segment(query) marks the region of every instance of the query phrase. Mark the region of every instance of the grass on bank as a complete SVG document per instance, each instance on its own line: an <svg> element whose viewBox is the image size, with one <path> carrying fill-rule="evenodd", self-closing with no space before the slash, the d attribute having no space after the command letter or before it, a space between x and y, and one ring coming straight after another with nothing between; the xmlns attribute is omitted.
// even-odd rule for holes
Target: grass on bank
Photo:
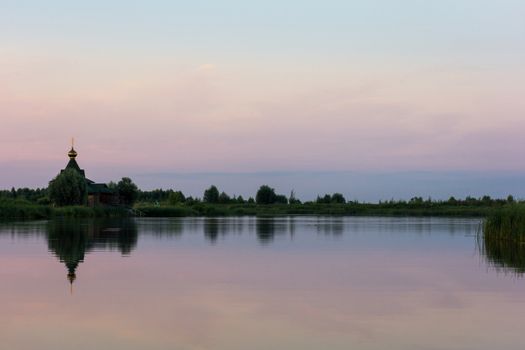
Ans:
<svg viewBox="0 0 525 350"><path fill-rule="evenodd" d="M130 214L128 209L119 207L97 207L93 208L85 206L54 207L50 205L44 205L32 203L26 200L20 199L0 199L0 219L20 219L24 220L33 219L47 219L59 217L84 218L105 217L116 217L129 216Z"/></svg>
<svg viewBox="0 0 525 350"><path fill-rule="evenodd" d="M48 218L52 216L52 208L47 205L41 205L33 203L23 199L8 199L2 198L0 201L0 219L44 219Z"/></svg>
<svg viewBox="0 0 525 350"><path fill-rule="evenodd" d="M428 216L480 217L488 216L495 209L490 206L452 206L433 203L423 205L403 204L369 204L365 203L327 204L314 203L294 204L281 204L261 205L249 203L243 204L214 204L204 203L169 205L152 205L148 203L140 203L134 207L142 216L151 217L172 217L195 216L270 216L305 215L348 216Z"/></svg>
<svg viewBox="0 0 525 350"><path fill-rule="evenodd" d="M490 214L485 221L484 226L484 237L488 239L503 240L507 240L524 243L525 245L525 204L514 204L497 210Z"/></svg>
<svg viewBox="0 0 525 350"><path fill-rule="evenodd" d="M525 273L525 204L516 204L501 209L494 212L488 216L484 223L481 249L483 254L490 263L495 267L504 271L511 271L519 275Z"/></svg>
<svg viewBox="0 0 525 350"><path fill-rule="evenodd" d="M213 204L200 202L174 204L162 203L158 205L150 203L137 203L132 210L121 207L97 207L77 206L55 207L48 204L39 204L21 199L0 199L0 219L44 219L58 217L88 218L93 217L119 217L132 215L150 217L170 217L203 216L211 217L226 216L263 216L313 215L334 216L437 216L460 217L490 217L487 221L487 227L512 227L519 225L518 214L509 215L515 210L522 211L525 205L521 204L499 204L455 205L445 202L424 202L420 203L400 202L366 203L349 202L344 204L307 202L302 204L276 204L264 205L252 203ZM525 213L521 218L521 225L525 225Z"/></svg>

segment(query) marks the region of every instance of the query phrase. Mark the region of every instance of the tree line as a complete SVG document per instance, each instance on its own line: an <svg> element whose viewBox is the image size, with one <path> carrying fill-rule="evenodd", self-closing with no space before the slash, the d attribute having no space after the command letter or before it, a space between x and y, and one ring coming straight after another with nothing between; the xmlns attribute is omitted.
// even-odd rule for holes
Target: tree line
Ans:
<svg viewBox="0 0 525 350"><path fill-rule="evenodd" d="M241 196L231 195L219 190L214 184L205 190L202 198L185 195L182 191L170 189L140 190L128 177L116 182L110 182L107 186L126 199L128 203L142 202L147 203L162 203L174 205L183 203L187 204L200 203L225 204L338 204L352 203L358 204L358 201L347 201L343 195L339 193L320 195L314 200L303 202L296 198L293 190L288 197L282 194L277 194L274 189L266 185L261 186L254 197L245 198ZM452 197L446 200L435 200L431 198L415 197L408 200L387 200L379 201L378 205L385 205L394 206L399 205L422 206L440 204L452 206L490 206L508 204L519 202L510 194L506 199L498 199L487 196L477 198L469 196L463 199ZM18 199L28 201L32 203L45 205L54 203L50 197L50 188L13 188L0 191L0 199ZM83 197L85 193L81 193L78 197Z"/></svg>
<svg viewBox="0 0 525 350"><path fill-rule="evenodd" d="M313 201L301 202L292 190L289 196L282 194L276 193L275 189L267 185L260 186L255 195L246 199L242 196L230 195L213 185L204 190L202 198L187 196L181 191L158 189L148 191L142 190L127 176L116 182L111 182L107 185L113 193L119 196L121 204L131 207L135 202L174 205L183 204L190 205L199 203L220 204L256 204L260 205L281 204L360 204L356 201L349 201L340 193L320 195ZM32 203L44 205L54 204L58 206L77 205L84 205L87 200L87 185L84 176L72 169L66 169L49 182L49 187L36 189L24 188L5 190L0 190L0 199L15 199L24 200ZM474 207L479 206L494 206L517 202L510 194L506 199L494 199L489 196L478 198L468 196L464 199L458 199L451 197L447 200L434 200L430 198L414 197L407 201L401 200L380 201L377 205L393 207L399 206L418 207L429 207L437 204L457 207L464 206Z"/></svg>

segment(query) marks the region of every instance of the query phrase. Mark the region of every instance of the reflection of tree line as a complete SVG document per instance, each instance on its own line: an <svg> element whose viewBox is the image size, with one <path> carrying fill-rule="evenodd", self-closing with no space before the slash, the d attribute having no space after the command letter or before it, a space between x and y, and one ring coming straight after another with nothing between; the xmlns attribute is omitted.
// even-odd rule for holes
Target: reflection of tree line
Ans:
<svg viewBox="0 0 525 350"><path fill-rule="evenodd" d="M204 233L205 238L213 244L222 236L231 235L238 235L255 232L260 242L265 243L271 242L276 235L294 234L296 229L296 219L292 217L288 218L238 218L213 217L209 218L160 219L139 219L138 224L141 234L148 234L159 237L169 236L171 237L186 234Z"/></svg>
<svg viewBox="0 0 525 350"><path fill-rule="evenodd" d="M85 254L93 250L118 250L121 254L126 255L130 254L135 247L137 242L137 227L133 220L100 220L80 221L70 220L50 221L47 226L47 237L48 249L56 255L66 266L68 270L68 278L71 283L76 279L76 269L80 263L84 262Z"/></svg>
<svg viewBox="0 0 525 350"><path fill-rule="evenodd" d="M255 231L260 242L264 244L272 241L276 234L284 234L289 232L288 225L281 223L276 223L276 221L272 219L261 219L257 218L255 222ZM219 237L232 233L230 225L225 225L225 222L217 218L208 218L203 223L204 236L212 243L216 242ZM236 229L232 232L242 232L244 225L239 225L237 222ZM253 222L248 224L248 229L253 228Z"/></svg>
<svg viewBox="0 0 525 350"><path fill-rule="evenodd" d="M355 217L349 221L348 217L328 216L324 217L320 216L300 217L289 216L285 217L221 217L201 218L197 217L177 218L141 218L136 221L141 235L149 235L157 237L171 237L188 233L203 232L212 239L222 235L258 231L262 236L266 236L270 230L277 234L287 230L292 236L297 227L314 227L314 231L320 234L339 235L346 231L357 232L377 232L431 234L438 229L435 218L393 217ZM20 236L40 236L45 232L41 229L45 222L0 223L0 235L10 234ZM452 219L445 223L439 223L439 229L452 235L456 233L476 235L478 225L473 225L470 220Z"/></svg>
<svg viewBox="0 0 525 350"><path fill-rule="evenodd" d="M261 244L266 244L272 242L275 236L288 234L293 237L295 230L295 218L290 218L285 220L272 218L256 218L255 221L251 221L247 223L247 227L248 231L255 231L258 239ZM203 228L205 236L210 242L215 243L220 236L224 236L233 233L242 233L245 228L244 224L241 222L226 222L218 218L208 218L203 223Z"/></svg>
<svg viewBox="0 0 525 350"><path fill-rule="evenodd" d="M255 217L212 217L208 218L157 219L151 219L147 218L137 220L139 228L142 235L146 234L161 237L167 236L171 237L186 234L204 233L205 238L214 244L220 237L227 236L255 233L260 243L266 244L272 241L276 236L283 235L294 236L298 226L304 225L303 219L295 217L281 217L277 218ZM343 233L345 226L343 218L335 218L328 220L326 218L322 220L316 220L306 223L306 226L313 227L316 232L320 234L330 234L339 235Z"/></svg>
<svg viewBox="0 0 525 350"><path fill-rule="evenodd" d="M71 283L76 279L76 270L79 264L83 262L86 254L93 250L117 250L124 255L130 254L137 244L138 229L136 222L132 219L119 219L115 220L64 220L48 221L46 228L46 234L48 249L62 262L66 265L68 272L68 278ZM168 220L157 224L153 221L141 228L141 233L153 233L157 235L180 235L186 231L202 230L206 238L213 243L217 241L218 237L233 233L241 234L245 228L244 223L240 221L225 220L220 218L207 218L200 222L191 221L187 222ZM276 235L293 234L295 230L295 222L293 218L285 221L271 218L258 218L248 223L248 227L250 231L254 229L261 244L270 243Z"/></svg>
<svg viewBox="0 0 525 350"><path fill-rule="evenodd" d="M22 225L5 223L0 226L1 234L28 236L38 235L43 232L42 228L45 227L46 236L49 250L65 264L68 270L68 277L72 282L76 277L76 267L84 261L86 253L95 250L115 250L125 255L130 254L136 246L139 230L142 235L165 236L179 236L183 234L200 233L213 244L222 236L254 233L261 244L271 243L278 235L288 235L293 236L298 226L310 227L319 234L341 235L346 230L357 232L367 231L367 223L345 222L343 218L316 218L308 221L301 218L286 217L284 218L212 218L198 219L194 218L178 220L148 220L119 219L115 220L64 220L50 221L44 226L42 222ZM498 239L489 239L480 234L480 252L488 264L502 271L515 273L521 275L525 273L525 244L513 241ZM388 224L389 229L395 228L396 232L400 230L400 222ZM403 231L415 231L407 227ZM421 228L416 225L418 234ZM463 231L468 225L462 226ZM389 230L384 227L380 230Z"/></svg>

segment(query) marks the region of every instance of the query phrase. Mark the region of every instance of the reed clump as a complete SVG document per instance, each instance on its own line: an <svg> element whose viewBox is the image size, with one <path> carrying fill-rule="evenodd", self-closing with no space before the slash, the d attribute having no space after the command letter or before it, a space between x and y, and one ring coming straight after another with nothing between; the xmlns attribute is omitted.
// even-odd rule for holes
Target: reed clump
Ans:
<svg viewBox="0 0 525 350"><path fill-rule="evenodd" d="M488 216L484 223L483 232L484 239L513 241L516 242L525 243L525 204L516 204L514 205L505 207L495 211Z"/></svg>
<svg viewBox="0 0 525 350"><path fill-rule="evenodd" d="M514 273L521 276L525 273L525 245L523 242L505 239L496 239L484 237L481 248L482 248L482 254L489 263L499 271Z"/></svg>
<svg viewBox="0 0 525 350"><path fill-rule="evenodd" d="M514 273L521 276L525 273L525 206L522 204L516 204L497 211L488 216L484 223L482 234L481 247L482 254L492 266L499 270Z"/></svg>

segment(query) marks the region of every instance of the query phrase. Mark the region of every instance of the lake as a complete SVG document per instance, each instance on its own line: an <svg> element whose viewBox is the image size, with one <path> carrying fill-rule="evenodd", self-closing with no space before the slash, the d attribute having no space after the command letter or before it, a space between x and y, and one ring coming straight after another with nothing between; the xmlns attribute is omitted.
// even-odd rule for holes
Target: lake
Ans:
<svg viewBox="0 0 525 350"><path fill-rule="evenodd" d="M8 350L46 349L229 349L474 349L524 349L523 318L525 314L525 283L522 277L525 253L521 250L493 248L488 253L479 238L480 219L422 218L308 217L246 218L212 218L31 221L0 224L0 348Z"/></svg>

